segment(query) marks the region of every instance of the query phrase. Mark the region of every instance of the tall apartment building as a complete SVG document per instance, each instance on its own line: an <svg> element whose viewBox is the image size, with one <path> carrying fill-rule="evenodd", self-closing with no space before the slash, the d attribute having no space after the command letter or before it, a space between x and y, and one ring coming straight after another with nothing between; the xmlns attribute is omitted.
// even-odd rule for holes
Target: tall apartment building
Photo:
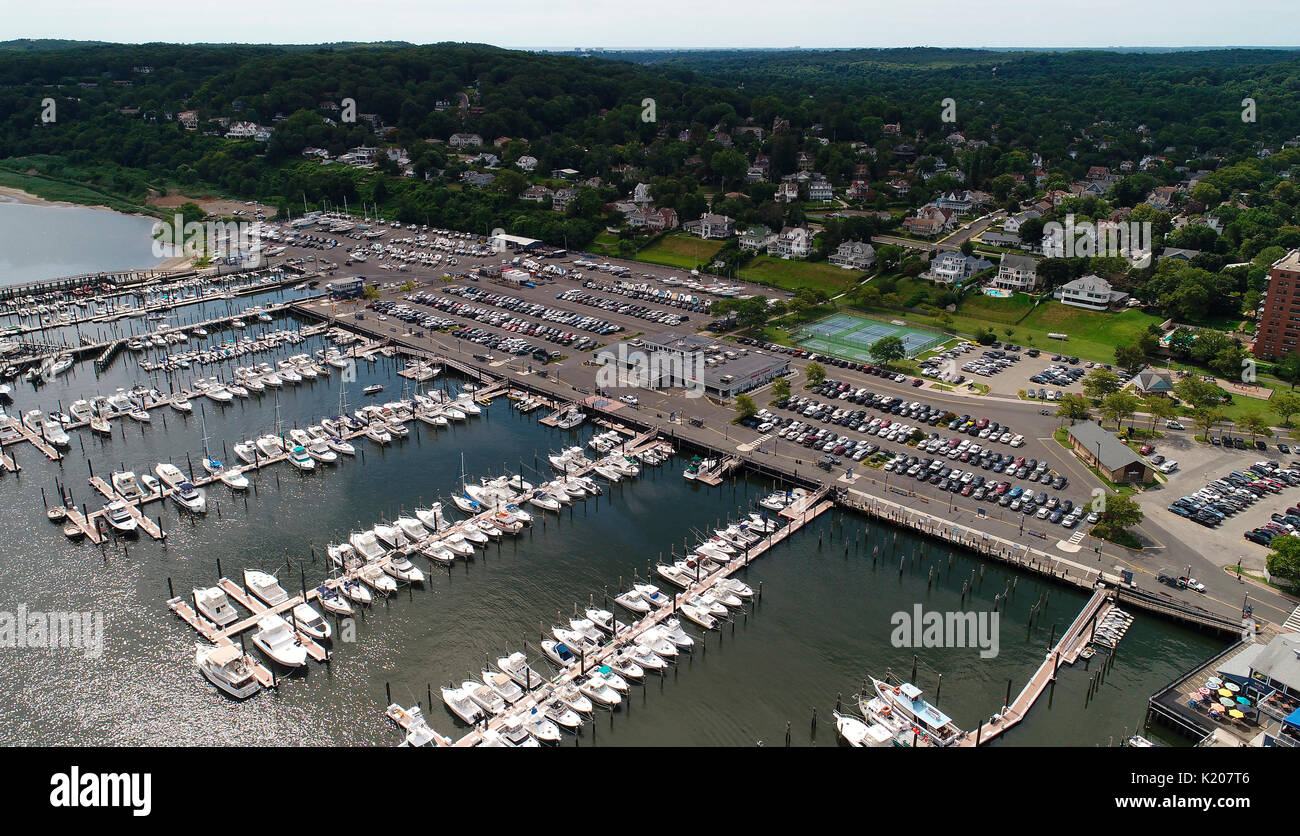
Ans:
<svg viewBox="0 0 1300 836"><path fill-rule="evenodd" d="M1259 358L1279 358L1296 350L1300 345L1300 249L1295 249L1271 265L1268 283L1261 306L1256 338L1252 351Z"/></svg>

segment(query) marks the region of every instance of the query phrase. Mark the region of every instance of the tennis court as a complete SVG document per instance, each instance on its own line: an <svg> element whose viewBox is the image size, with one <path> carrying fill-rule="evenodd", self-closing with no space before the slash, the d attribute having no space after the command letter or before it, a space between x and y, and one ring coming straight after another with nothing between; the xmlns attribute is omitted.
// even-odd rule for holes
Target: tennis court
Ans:
<svg viewBox="0 0 1300 836"><path fill-rule="evenodd" d="M798 331L799 345L814 352L827 354L859 362L871 363L870 346L884 337L896 336L902 339L907 357L912 357L941 343L947 338L943 334L902 326L898 326L850 314L833 315L804 327Z"/></svg>

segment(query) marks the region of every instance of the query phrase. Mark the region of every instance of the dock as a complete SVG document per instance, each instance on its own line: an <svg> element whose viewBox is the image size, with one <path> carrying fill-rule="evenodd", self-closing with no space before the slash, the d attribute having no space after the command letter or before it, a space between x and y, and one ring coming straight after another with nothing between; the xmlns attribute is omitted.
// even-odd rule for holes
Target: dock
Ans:
<svg viewBox="0 0 1300 836"><path fill-rule="evenodd" d="M695 480L710 486L720 485L726 476L741 465L741 459L733 456L725 459L709 471L702 472L695 474Z"/></svg>

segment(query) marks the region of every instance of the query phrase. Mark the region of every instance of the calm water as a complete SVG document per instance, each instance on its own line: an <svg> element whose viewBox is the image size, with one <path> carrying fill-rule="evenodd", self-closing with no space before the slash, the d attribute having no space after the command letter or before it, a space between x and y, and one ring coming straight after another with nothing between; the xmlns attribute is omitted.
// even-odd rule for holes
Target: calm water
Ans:
<svg viewBox="0 0 1300 836"><path fill-rule="evenodd" d="M28 205L0 197L0 286L4 286L89 273L149 268L162 262L152 253L154 219L103 210L75 207Z"/></svg>
<svg viewBox="0 0 1300 836"><path fill-rule="evenodd" d="M79 431L62 469L19 447L23 475L0 479L2 610L104 610L107 639L104 657L90 661L74 651L0 651L8 675L0 686L0 742L125 744L394 743L401 737L382 714L387 683L396 702L427 702L427 687L476 677L485 660L520 647L574 609L682 545L682 538L751 503L771 486L743 480L711 490L681 479L679 460L537 524L533 530L368 610L357 622L356 642L337 642L332 666L315 665L243 704L225 699L201 678L192 663L195 635L165 608L169 577L179 595L217 579L217 560L230 578L246 565L276 570L289 589L325 577L324 544L453 490L462 465L472 477L521 468L535 482L534 457L589 436L544 428L499 400L481 417L447 430L413 429L411 439L384 450L359 441L363 456L306 476L281 466L257 475L257 493L237 499L219 485L209 489L211 510L205 519L182 518L173 506L149 506L171 533L164 547L146 538L106 549L68 543L42 515L40 488L54 496L56 477L93 508L86 457L100 475L123 465L140 472L167 458L184 467L201 451L200 419L160 409L149 427L130 425L106 442ZM889 644L890 615L920 602L928 609L959 609L960 585L981 565L971 558L838 512L827 516L749 568L744 580L765 590L763 600L662 679L652 677L617 714L600 713L573 745L782 745L789 721L794 745L836 745L831 712L838 692L847 700L867 673L910 675L913 650ZM1042 702L1001 745L1104 744L1141 723L1147 695L1173 676L1221 647L1216 640L1140 615L1098 697L1084 709L1087 671L1064 669L1052 703ZM973 608L986 610L1014 576L1019 581L1002 620L1000 656L981 662L975 650L919 650L919 682L933 693L938 673L944 674L940 706L965 728L1001 706L1009 678L1018 691L1043 656L1053 622L1058 634L1083 605L1083 595L989 564L977 584ZM86 363L37 394L21 383L16 408L53 407L135 381L121 360L98 381ZM214 449L275 426L275 397L203 408ZM286 426L313 421L337 407L337 379L281 390L279 415ZM382 398L396 397L404 384L391 360L360 368L354 390L375 381L386 385ZM459 723L444 709L435 692L431 723L456 737ZM1029 607L1051 591L1046 615L1031 633L1026 627ZM323 346L318 337L265 359ZM814 706L822 718L814 737L810 723ZM941 580L926 588L932 564ZM900 578L898 556L909 558Z"/></svg>

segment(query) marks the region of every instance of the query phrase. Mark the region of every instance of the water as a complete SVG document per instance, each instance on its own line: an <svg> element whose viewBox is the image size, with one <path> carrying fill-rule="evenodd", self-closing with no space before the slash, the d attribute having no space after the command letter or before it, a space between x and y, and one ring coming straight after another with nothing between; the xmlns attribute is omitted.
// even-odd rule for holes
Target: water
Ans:
<svg viewBox="0 0 1300 836"><path fill-rule="evenodd" d="M21 204L0 196L0 287L82 274L147 268L155 266L163 260L154 255L152 233L155 220L148 218L91 208Z"/></svg>

